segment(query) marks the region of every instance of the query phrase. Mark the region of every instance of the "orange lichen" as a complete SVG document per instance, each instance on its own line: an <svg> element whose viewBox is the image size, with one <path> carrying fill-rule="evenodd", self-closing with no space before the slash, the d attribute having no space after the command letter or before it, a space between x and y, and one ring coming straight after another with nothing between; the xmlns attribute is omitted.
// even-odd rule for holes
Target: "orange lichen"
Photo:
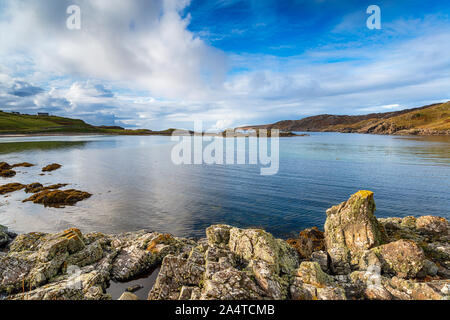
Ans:
<svg viewBox="0 0 450 320"><path fill-rule="evenodd" d="M361 191L358 191L355 195L359 196L363 198L368 198L373 197L374 193L371 191L363 190L359 190Z"/></svg>

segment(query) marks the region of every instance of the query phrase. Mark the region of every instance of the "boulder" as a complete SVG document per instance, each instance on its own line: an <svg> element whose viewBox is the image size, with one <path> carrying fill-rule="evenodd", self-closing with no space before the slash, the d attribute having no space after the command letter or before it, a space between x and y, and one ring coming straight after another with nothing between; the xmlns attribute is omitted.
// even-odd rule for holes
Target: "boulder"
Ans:
<svg viewBox="0 0 450 320"><path fill-rule="evenodd" d="M416 219L415 227L421 232L428 233L434 235L448 235L450 231L450 224L445 218L432 216L423 216Z"/></svg>
<svg viewBox="0 0 450 320"><path fill-rule="evenodd" d="M415 242L408 240L400 240L372 249L372 250L380 260L382 269L384 273L396 275L401 278L414 278L424 266L426 258L423 251Z"/></svg>
<svg viewBox="0 0 450 320"><path fill-rule="evenodd" d="M291 297L295 300L347 300L344 289L337 284L332 277L324 273L318 263L314 262L302 262L296 273L296 276L290 288Z"/></svg>
<svg viewBox="0 0 450 320"><path fill-rule="evenodd" d="M62 167L62 165L55 163L48 165L42 168L42 172L49 172L54 171Z"/></svg>
<svg viewBox="0 0 450 320"><path fill-rule="evenodd" d="M176 252L181 243L171 236L158 233L148 233L144 231L134 233L127 233L120 235L113 240L112 245L117 249L118 254L113 263L112 270L112 276L115 281L124 281L149 271L161 262L165 255Z"/></svg>
<svg viewBox="0 0 450 320"><path fill-rule="evenodd" d="M385 241L385 237L383 228L378 222L374 215L375 209L375 204L372 191L361 191L351 196L349 200L327 210L327 217L325 225L325 240L327 252L330 256L332 270L336 273L348 273L350 269L358 264L361 256L364 251L380 245Z"/></svg>
<svg viewBox="0 0 450 320"><path fill-rule="evenodd" d="M273 267L276 273L282 272L288 274L295 270L298 265L299 260L298 255L293 248L284 241L280 239L275 239L272 235L261 229L244 229L232 228L230 231L230 237L229 246L230 250L246 260L260 260L264 261Z"/></svg>

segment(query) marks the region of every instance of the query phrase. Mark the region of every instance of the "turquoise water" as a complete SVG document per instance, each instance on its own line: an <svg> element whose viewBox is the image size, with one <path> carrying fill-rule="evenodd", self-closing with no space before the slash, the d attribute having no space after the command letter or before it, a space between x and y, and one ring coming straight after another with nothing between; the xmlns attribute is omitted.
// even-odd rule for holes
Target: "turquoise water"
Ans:
<svg viewBox="0 0 450 320"><path fill-rule="evenodd" d="M145 229L171 233L180 236L204 236L204 229L212 224L224 223L242 227L262 227L280 237L285 237L311 226L323 227L326 209L343 201L360 189L374 190L378 217L418 215L437 215L450 218L450 137L403 137L326 133L313 133L310 137L280 138L280 172L273 176L260 176L260 166L250 165L173 165L170 156L174 144L169 137L153 137L99 136L0 138L0 160L12 163L27 161L39 165L33 168L19 168L15 178L1 180L1 184L13 182L27 183L38 182L45 184L70 183L70 187L93 193L93 197L74 206L61 209L47 208L36 204L20 202L28 196L22 190L0 199L0 223L17 232L43 231L54 232L70 227L78 227L84 232L96 231L112 233ZM43 176L39 176L41 167L52 162L63 164L62 169Z"/></svg>

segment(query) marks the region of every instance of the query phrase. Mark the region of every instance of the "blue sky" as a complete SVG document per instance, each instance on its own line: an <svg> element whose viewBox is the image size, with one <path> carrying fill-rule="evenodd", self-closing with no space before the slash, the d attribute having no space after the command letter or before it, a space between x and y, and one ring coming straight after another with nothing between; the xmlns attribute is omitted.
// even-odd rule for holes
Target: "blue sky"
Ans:
<svg viewBox="0 0 450 320"><path fill-rule="evenodd" d="M396 110L450 99L450 4L445 1L282 0L129 0L59 0L0 0L0 109L32 113L44 111L59 115L82 118L90 123L159 129L171 127L192 128L194 120L204 120L206 128L222 129L241 125L267 123L325 113L334 114L356 114ZM370 30L365 26L369 15L365 12L369 5L378 5L381 10L382 30ZM68 30L66 8L74 4L81 8L81 30Z"/></svg>

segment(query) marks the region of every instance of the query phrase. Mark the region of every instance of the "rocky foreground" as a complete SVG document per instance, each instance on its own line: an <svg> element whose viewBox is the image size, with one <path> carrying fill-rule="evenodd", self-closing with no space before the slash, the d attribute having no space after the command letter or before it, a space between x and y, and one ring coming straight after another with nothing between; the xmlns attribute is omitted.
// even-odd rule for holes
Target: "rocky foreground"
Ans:
<svg viewBox="0 0 450 320"><path fill-rule="evenodd" d="M110 281L127 281L157 266L161 267L155 284L148 295L149 300L166 299L232 299L355 300L363 299L402 300L430 299L447 301L450 297L450 224L446 219L433 216L379 219L374 216L375 206L372 192L360 191L345 202L328 210L324 233L315 228L302 231L297 239L281 240L262 230L256 229L240 229L225 225L212 226L206 230L206 238L198 240L179 238L160 233L143 231L113 235L94 233L84 235L76 228L57 234L31 233L17 236L0 226L0 246L5 248L0 254L0 295L10 300L33 299L60 300L87 299L112 299L105 291ZM137 299L132 293L125 293L121 299Z"/></svg>

